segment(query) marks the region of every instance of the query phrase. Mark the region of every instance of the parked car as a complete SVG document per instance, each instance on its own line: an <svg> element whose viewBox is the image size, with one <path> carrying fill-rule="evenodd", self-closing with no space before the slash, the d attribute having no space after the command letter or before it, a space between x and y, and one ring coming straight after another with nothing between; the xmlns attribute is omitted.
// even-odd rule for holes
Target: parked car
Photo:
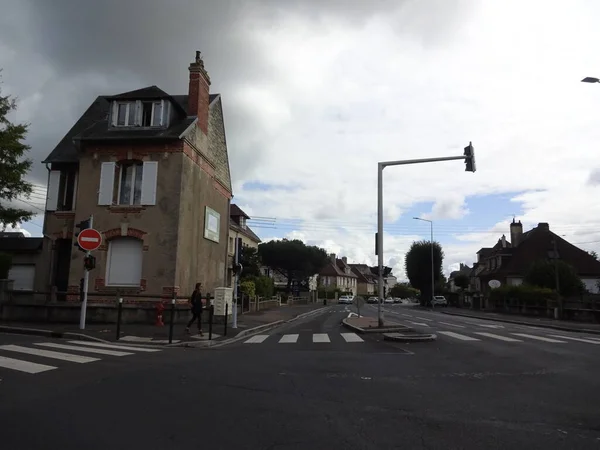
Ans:
<svg viewBox="0 0 600 450"><path fill-rule="evenodd" d="M372 296L367 299L367 303L372 304L376 304L378 302L378 298L374 296Z"/></svg>
<svg viewBox="0 0 600 450"><path fill-rule="evenodd" d="M389 304L393 304L394 302L393 298L389 297L384 300L384 303Z"/></svg>
<svg viewBox="0 0 600 450"><path fill-rule="evenodd" d="M344 295L338 298L338 304L352 304L353 302L353 298L355 297L348 295Z"/></svg>
<svg viewBox="0 0 600 450"><path fill-rule="evenodd" d="M444 306L448 306L448 302L447 299L443 296L434 296L432 303L435 307L435 305Z"/></svg>

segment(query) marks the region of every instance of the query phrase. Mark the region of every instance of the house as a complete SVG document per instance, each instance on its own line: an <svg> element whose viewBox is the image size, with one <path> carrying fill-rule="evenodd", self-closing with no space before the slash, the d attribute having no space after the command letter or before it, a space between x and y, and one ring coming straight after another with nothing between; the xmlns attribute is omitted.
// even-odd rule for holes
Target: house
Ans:
<svg viewBox="0 0 600 450"><path fill-rule="evenodd" d="M472 268L465 264L461 263L459 265L459 270L451 272L448 279L448 285L451 292L457 292L461 289L455 285L454 280L458 275L463 275L469 278L471 274Z"/></svg>
<svg viewBox="0 0 600 450"><path fill-rule="evenodd" d="M357 277L357 295L366 296L374 296L377 288L377 280L375 276L371 271L371 269L368 265L364 264L349 264L352 271Z"/></svg>
<svg viewBox="0 0 600 450"><path fill-rule="evenodd" d="M511 243L503 235L493 247L483 248L477 252L478 259L471 274L475 279L472 287L484 294L490 293L489 281L496 280L503 285L520 285L529 269L534 262L541 259L552 259L556 257L573 266L589 292L598 293L598 283L600 279L600 263L592 255L570 243L551 231L548 223L540 223L534 228L524 233L521 222L513 220L510 226Z"/></svg>
<svg viewBox="0 0 600 450"><path fill-rule="evenodd" d="M233 265L235 254L235 242L236 238L241 238L243 247L249 247L257 249L261 240L246 223L251 218L235 204L231 204L229 213L230 219L228 241L228 254L229 258L228 271L228 286L233 286Z"/></svg>
<svg viewBox="0 0 600 450"><path fill-rule="evenodd" d="M330 254L328 263L319 273L320 283L319 281L319 286L329 290L339 289L343 292L350 292L355 296L357 293L357 280L358 276L353 272L347 262L347 258L345 257L338 259L335 254Z"/></svg>
<svg viewBox="0 0 600 450"><path fill-rule="evenodd" d="M96 268L90 272L90 291L96 293L92 302L114 301L115 291L153 296L189 295L196 282L202 282L207 292L225 285L227 275L229 218L232 189L220 94L210 93L210 78L198 51L190 66L187 94L173 95L153 86L115 95L98 96L44 161L48 169L48 186L43 231L50 239L45 249L48 262L52 262L53 272L38 284L40 288L56 286L59 291L69 291L68 300L75 300L83 270L83 253L74 247L75 225L93 216L93 225L103 236L102 246L93 253L96 257Z"/></svg>
<svg viewBox="0 0 600 450"><path fill-rule="evenodd" d="M18 291L31 292L35 290L37 278L42 278L47 275L44 271L48 269L43 263L41 256L42 254L44 238L32 237L25 237L23 233L17 232L6 232L0 235L0 252L10 254L12 258L12 265L8 275L8 279L13 281L12 289Z"/></svg>

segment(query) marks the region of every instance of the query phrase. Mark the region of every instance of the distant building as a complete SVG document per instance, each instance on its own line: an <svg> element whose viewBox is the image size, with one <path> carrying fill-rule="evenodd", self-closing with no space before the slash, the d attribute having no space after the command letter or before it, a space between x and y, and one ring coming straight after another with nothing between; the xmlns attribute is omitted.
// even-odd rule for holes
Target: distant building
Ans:
<svg viewBox="0 0 600 450"><path fill-rule="evenodd" d="M347 262L347 258L345 257L338 259L335 254L330 254L328 263L319 273L319 287L329 290L339 289L343 292L350 292L355 296L357 293L357 281L358 277L351 269Z"/></svg>

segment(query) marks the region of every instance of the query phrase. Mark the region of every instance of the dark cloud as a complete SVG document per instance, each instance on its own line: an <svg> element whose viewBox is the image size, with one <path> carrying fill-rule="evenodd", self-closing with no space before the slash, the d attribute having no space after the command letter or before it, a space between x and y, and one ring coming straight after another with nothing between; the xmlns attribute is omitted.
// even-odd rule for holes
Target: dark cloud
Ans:
<svg viewBox="0 0 600 450"><path fill-rule="evenodd" d="M201 50L213 83L212 90L223 94L233 177L239 179L261 163L261 125L248 106L243 106L233 94L241 84L266 83L277 74L266 58L265 50L248 39L248 31L258 28L277 27L283 19L294 15L312 21L344 21L359 25L374 15L398 11L393 27L399 30L417 31L424 36L439 34L439 22L447 20L448 12L458 5L458 0L431 0L435 14L428 8L419 7L415 0L240 0L126 0L6 0L0 20L0 56L9 55L5 72L10 85L16 86L21 97L39 94L40 101L31 117L32 126L29 141L33 148L31 157L37 162L43 159L97 95L115 93L154 84L173 94L185 93L187 89L187 67L196 50ZM46 182L45 170L38 163L32 175L35 181Z"/></svg>

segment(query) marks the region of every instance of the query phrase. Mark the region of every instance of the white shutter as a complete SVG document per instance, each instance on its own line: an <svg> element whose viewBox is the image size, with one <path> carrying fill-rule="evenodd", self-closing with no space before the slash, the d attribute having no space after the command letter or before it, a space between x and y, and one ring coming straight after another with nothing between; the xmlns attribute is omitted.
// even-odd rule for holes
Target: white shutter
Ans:
<svg viewBox="0 0 600 450"><path fill-rule="evenodd" d="M10 268L8 279L14 280L13 289L16 290L33 291L34 289L35 265L14 265Z"/></svg>
<svg viewBox="0 0 600 450"><path fill-rule="evenodd" d="M157 177L158 162L154 161L148 161L143 163L142 181L141 194L141 205L156 205Z"/></svg>
<svg viewBox="0 0 600 450"><path fill-rule="evenodd" d="M113 101L112 106L112 111L111 120L112 126L116 126L117 125L118 109L118 103L115 101Z"/></svg>
<svg viewBox="0 0 600 450"><path fill-rule="evenodd" d="M103 162L101 166L101 170L98 194L98 205L112 205L113 201L114 178L115 174L115 162Z"/></svg>
<svg viewBox="0 0 600 450"><path fill-rule="evenodd" d="M58 204L59 190L60 182L60 178L61 172L57 170L51 170L49 173L49 177L47 190L46 209L48 211L56 211Z"/></svg>
<svg viewBox="0 0 600 450"><path fill-rule="evenodd" d="M112 286L139 286L142 274L143 246L143 242L137 239L128 237L112 239L109 244L109 255L107 269L107 285Z"/></svg>

